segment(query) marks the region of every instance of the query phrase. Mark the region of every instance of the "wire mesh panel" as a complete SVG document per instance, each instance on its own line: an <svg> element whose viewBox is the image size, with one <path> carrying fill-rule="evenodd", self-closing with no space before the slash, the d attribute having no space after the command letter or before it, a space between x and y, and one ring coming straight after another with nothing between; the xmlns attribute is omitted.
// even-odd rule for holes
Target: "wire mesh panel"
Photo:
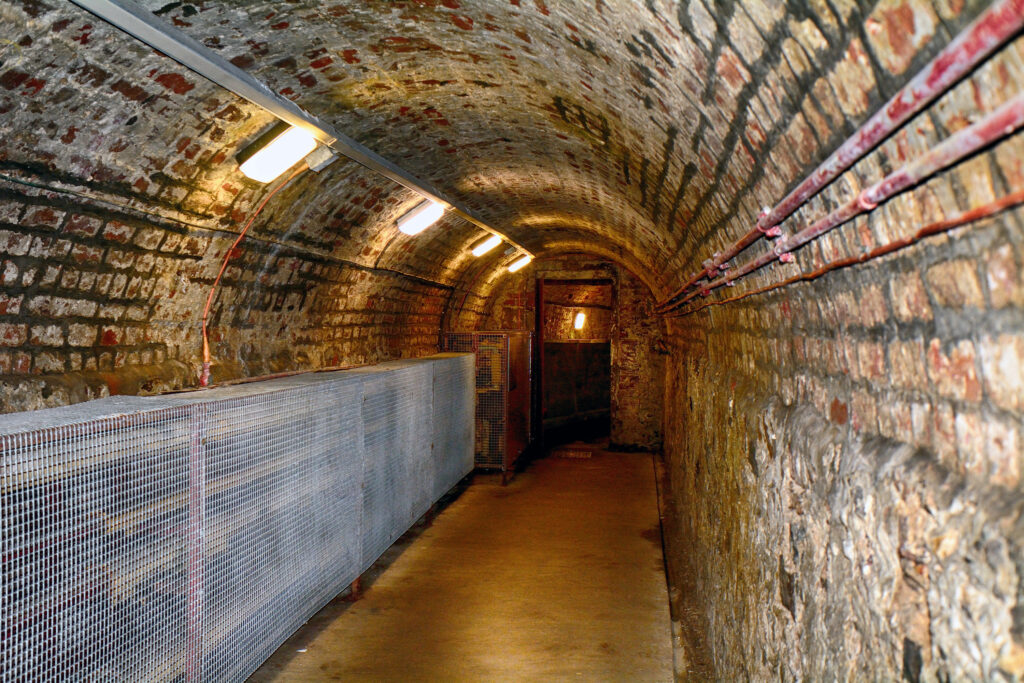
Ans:
<svg viewBox="0 0 1024 683"><path fill-rule="evenodd" d="M362 417L364 430L362 539L363 549L363 568L368 567L430 507L434 478L430 467L432 427L432 372L429 365L397 362L353 371L360 374L363 381Z"/></svg>
<svg viewBox="0 0 1024 683"><path fill-rule="evenodd" d="M0 539L3 563L0 578L0 621L4 640L0 649L0 680L172 680L201 665L201 651L190 641L188 565L190 543L195 539L189 521L190 462L188 448L192 420L190 410L181 407L86 421L67 419L75 414L59 411L51 428L0 435Z"/></svg>
<svg viewBox="0 0 1024 683"><path fill-rule="evenodd" d="M205 462L204 505L205 530L202 567L196 579L203 587L203 680L216 681L242 679L261 664L287 637L360 573L359 521L362 493L360 483L362 449L359 408L361 389L360 381L323 378L316 383L250 395L248 386L236 397L209 392L215 399L194 406L203 413L202 454Z"/></svg>
<svg viewBox="0 0 1024 683"><path fill-rule="evenodd" d="M290 634L349 583L432 504L439 485L457 467L432 449L434 364L429 362L387 364L383 370L316 374L170 397L106 399L60 409L0 417L0 635L0 680L239 681L254 671ZM472 394L444 398L460 405L471 402ZM451 424L450 431L471 434L472 426ZM366 528L371 529L372 550L363 547Z"/></svg>
<svg viewBox="0 0 1024 683"><path fill-rule="evenodd" d="M465 354L439 354L433 368L433 435L432 444L436 473L435 485L432 497L436 500L442 496L474 468L474 403L475 369L474 356Z"/></svg>
<svg viewBox="0 0 1024 683"><path fill-rule="evenodd" d="M506 460L506 433L508 378L508 335L500 333L448 333L446 343L447 350L458 352L474 352L476 356L475 379L476 398L475 421L475 463L478 468L504 470Z"/></svg>

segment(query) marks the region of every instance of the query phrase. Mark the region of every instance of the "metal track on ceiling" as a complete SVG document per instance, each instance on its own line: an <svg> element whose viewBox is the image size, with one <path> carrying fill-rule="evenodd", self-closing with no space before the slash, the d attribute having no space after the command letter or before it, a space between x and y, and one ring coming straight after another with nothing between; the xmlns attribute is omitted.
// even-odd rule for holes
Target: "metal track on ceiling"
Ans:
<svg viewBox="0 0 1024 683"><path fill-rule="evenodd" d="M334 128L289 100L275 93L263 83L221 57L197 41L163 22L144 9L123 0L70 0L75 4L169 57L199 75L260 107L289 124L308 130L325 146L390 180L446 207L448 211L490 233L498 236L524 254L534 255L508 236L471 214L467 208L447 198L436 188Z"/></svg>

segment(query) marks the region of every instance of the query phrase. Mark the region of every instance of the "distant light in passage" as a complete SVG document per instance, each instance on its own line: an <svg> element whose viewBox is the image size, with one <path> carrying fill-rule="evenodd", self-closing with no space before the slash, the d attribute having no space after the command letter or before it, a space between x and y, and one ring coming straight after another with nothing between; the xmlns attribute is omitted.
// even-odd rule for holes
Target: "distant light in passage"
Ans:
<svg viewBox="0 0 1024 683"><path fill-rule="evenodd" d="M584 326L585 322L585 315L583 312L579 312L575 317L574 324L574 328L581 331Z"/></svg>
<svg viewBox="0 0 1024 683"><path fill-rule="evenodd" d="M533 257L529 255L525 255L508 266L508 272L512 273L516 272L524 267L531 262Z"/></svg>

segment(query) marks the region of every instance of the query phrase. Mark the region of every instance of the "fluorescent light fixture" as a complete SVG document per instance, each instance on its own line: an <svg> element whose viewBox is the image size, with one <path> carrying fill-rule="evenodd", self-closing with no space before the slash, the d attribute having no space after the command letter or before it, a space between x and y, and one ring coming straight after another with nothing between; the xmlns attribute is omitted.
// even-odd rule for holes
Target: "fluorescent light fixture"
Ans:
<svg viewBox="0 0 1024 683"><path fill-rule="evenodd" d="M472 248L472 253L475 257L479 257L485 254L501 244L502 240L498 235L492 235L487 238Z"/></svg>
<svg viewBox="0 0 1024 683"><path fill-rule="evenodd" d="M524 267L532 261L532 256L528 255L524 255L524 256L517 260L511 264L507 267L508 272L512 273L516 272Z"/></svg>
<svg viewBox="0 0 1024 683"><path fill-rule="evenodd" d="M582 311L576 314L574 321L574 328L577 330L582 330L584 326L585 322L585 315Z"/></svg>
<svg viewBox="0 0 1024 683"><path fill-rule="evenodd" d="M268 184L305 157L317 147L317 141L309 131L291 126L280 120L273 127L238 154L236 158L240 164L240 171L252 180Z"/></svg>
<svg viewBox="0 0 1024 683"><path fill-rule="evenodd" d="M440 204L430 200L425 200L397 221L397 225L400 231L408 235L416 235L432 225L438 221L444 213L444 207Z"/></svg>

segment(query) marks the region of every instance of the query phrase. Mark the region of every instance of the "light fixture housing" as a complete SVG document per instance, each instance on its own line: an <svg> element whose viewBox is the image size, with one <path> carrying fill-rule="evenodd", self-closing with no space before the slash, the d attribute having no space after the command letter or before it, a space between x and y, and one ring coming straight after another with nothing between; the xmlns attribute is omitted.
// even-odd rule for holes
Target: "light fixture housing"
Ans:
<svg viewBox="0 0 1024 683"><path fill-rule="evenodd" d="M510 264L507 268L508 272L512 273L516 272L521 269L527 265L531 262L533 257L531 255L527 254Z"/></svg>
<svg viewBox="0 0 1024 683"><path fill-rule="evenodd" d="M578 312L575 317L574 322L574 330L582 330L584 326L586 317L584 312Z"/></svg>
<svg viewBox="0 0 1024 683"><path fill-rule="evenodd" d="M438 221L444 213L444 206L431 200L425 200L397 220L397 226L402 233L409 235L415 235L423 231Z"/></svg>
<svg viewBox="0 0 1024 683"><path fill-rule="evenodd" d="M482 256L501 244L502 240L498 235L491 235L473 246L472 251L473 256L478 257Z"/></svg>
<svg viewBox="0 0 1024 683"><path fill-rule="evenodd" d="M317 141L310 131L292 126L283 121L278 121L275 125L240 152L236 157L242 173L251 179L263 183L269 183L300 161L316 148Z"/></svg>

